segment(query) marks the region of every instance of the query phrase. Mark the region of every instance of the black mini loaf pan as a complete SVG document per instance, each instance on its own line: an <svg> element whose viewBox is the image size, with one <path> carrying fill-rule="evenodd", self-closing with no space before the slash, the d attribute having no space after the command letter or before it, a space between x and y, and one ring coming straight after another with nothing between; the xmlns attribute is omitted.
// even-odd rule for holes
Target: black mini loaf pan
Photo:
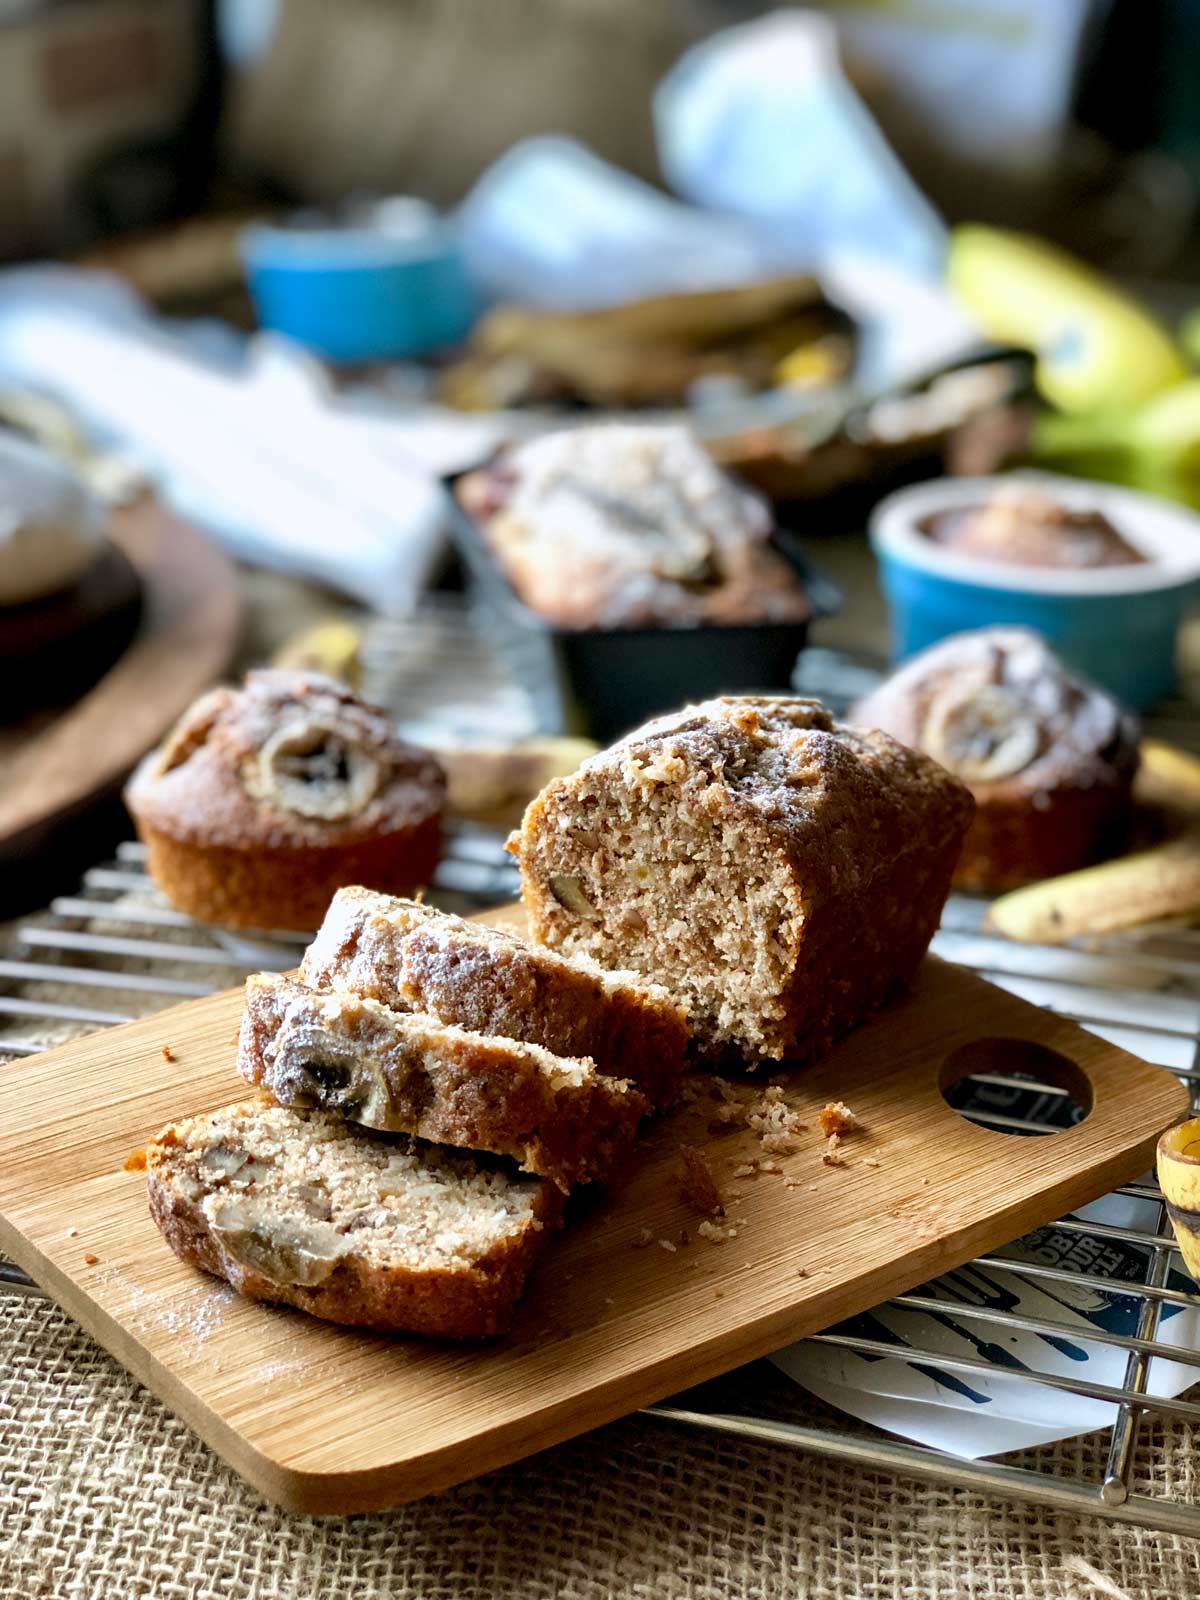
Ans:
<svg viewBox="0 0 1200 1600"><path fill-rule="evenodd" d="M811 621L839 610L842 592L804 558L785 529L772 534L773 545L799 575L812 605L811 617L801 622L618 629L574 630L555 628L521 601L475 525L456 500L450 482L451 527L473 599L495 625L503 650L517 678L533 699L543 732L580 732L606 743L654 715L715 694L788 690L798 656L807 644Z"/></svg>

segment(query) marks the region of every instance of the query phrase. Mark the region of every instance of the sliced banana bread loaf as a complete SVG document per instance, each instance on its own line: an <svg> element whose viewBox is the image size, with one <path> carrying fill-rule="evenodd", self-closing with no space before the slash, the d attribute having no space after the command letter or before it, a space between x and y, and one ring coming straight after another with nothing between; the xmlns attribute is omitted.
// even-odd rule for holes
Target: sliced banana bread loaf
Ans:
<svg viewBox="0 0 1200 1600"><path fill-rule="evenodd" d="M522 890L534 938L552 947L652 975L690 1002L690 1026L702 1052L802 1059L822 1050L912 978L935 930L974 803L965 787L933 761L880 734L838 725L816 701L722 697L651 722L549 786L532 802L510 846L521 862Z"/></svg>
<svg viewBox="0 0 1200 1600"><path fill-rule="evenodd" d="M532 1264L548 1237L562 1202L556 1189L538 1179L520 1179L487 1159L354 1128L327 1112L287 1109L260 1101L230 1106L165 1127L147 1151L150 1213L175 1253L252 1298L289 1304L334 1322L460 1338L479 1338L505 1331Z"/></svg>
<svg viewBox="0 0 1200 1600"><path fill-rule="evenodd" d="M393 1007L414 1007L473 1031L538 1044L562 1056L591 1058L600 1072L631 1080L656 1109L670 1102L676 1094L684 1064L687 1027L684 1009L665 989L627 972L609 972L585 960L567 959L503 931L435 910L431 907L352 886L338 891L300 969L305 984L357 993Z"/></svg>
<svg viewBox="0 0 1200 1600"><path fill-rule="evenodd" d="M578 1183L605 1179L631 1147L649 1103L629 1082L600 1074L590 1060L560 1057L539 1046L450 1026L423 1012L399 1012L351 993L317 992L277 975L263 974L247 979L247 1006L239 1037L238 1068L247 1081L265 1087L281 1105L319 1107L376 1130L407 1133L435 1142L512 1157L526 1170L549 1178L564 1191Z"/></svg>

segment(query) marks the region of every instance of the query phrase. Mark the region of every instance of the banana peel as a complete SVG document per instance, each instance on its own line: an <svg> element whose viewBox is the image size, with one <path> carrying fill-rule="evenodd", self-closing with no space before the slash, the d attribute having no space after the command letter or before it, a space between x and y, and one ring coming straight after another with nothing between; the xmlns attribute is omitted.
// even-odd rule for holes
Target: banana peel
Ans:
<svg viewBox="0 0 1200 1600"><path fill-rule="evenodd" d="M1036 356L1035 381L1044 398L1065 413L1085 413L1133 409L1188 377L1185 357L1165 327L1139 304L1080 261L1034 237L978 225L963 225L951 231L946 270L949 287L991 338L1031 349Z"/></svg>
<svg viewBox="0 0 1200 1600"><path fill-rule="evenodd" d="M1188 1272L1200 1282L1200 1118L1194 1118L1166 1131L1160 1139L1157 1149L1157 1174L1177 1241Z"/></svg>

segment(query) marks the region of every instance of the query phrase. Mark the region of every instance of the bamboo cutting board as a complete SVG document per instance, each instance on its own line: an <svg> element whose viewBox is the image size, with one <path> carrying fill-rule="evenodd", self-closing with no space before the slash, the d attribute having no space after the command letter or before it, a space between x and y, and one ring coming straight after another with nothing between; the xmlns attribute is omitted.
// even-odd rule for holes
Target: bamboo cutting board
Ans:
<svg viewBox="0 0 1200 1600"><path fill-rule="evenodd" d="M718 1102L707 1096L658 1123L625 1190L592 1208L550 1246L508 1338L473 1347L365 1334L247 1301L174 1259L149 1219L142 1173L122 1170L126 1156L166 1121L238 1098L244 1088L233 1067L241 994L233 991L90 1037L0 1070L0 1244L90 1332L269 1498L293 1510L325 1514L388 1507L447 1486L584 1431L825 1327L1047 1222L1148 1168L1158 1133L1187 1113L1187 1095L1174 1077L960 970L929 958L913 993L857 1032L822 1063L789 1076L786 1099L810 1125L796 1154L769 1157L749 1127L712 1130ZM1080 1126L1047 1136L1017 1138L967 1123L945 1104L940 1086L973 1071L1024 1070L1056 1078L1092 1109ZM680 1192L679 1143L704 1144L738 1234L718 1244L696 1237L698 1218ZM848 1101L865 1128L845 1141L846 1166L824 1165L816 1112L837 1097ZM783 1171L735 1175L751 1158L778 1162Z"/></svg>

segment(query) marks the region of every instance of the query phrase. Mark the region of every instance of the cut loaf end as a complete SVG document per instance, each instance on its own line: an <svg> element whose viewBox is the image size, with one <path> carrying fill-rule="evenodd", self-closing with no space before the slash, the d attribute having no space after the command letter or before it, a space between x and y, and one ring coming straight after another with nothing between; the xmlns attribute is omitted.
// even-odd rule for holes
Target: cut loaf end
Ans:
<svg viewBox="0 0 1200 1600"><path fill-rule="evenodd" d="M350 1126L330 1112L291 1109L260 1100L241 1103L170 1125L147 1148L150 1212L171 1247L182 1259L225 1280L250 1298L287 1304L333 1322L464 1339L485 1338L506 1330L528 1274L561 1210L561 1196L542 1180L517 1177L499 1162Z"/></svg>
<svg viewBox="0 0 1200 1600"><path fill-rule="evenodd" d="M973 804L966 789L935 763L886 737L835 724L823 707L812 701L727 698L704 703L648 724L541 792L512 841L534 938L556 949L652 976L688 1002L694 1043L702 1055L801 1060L821 1052L911 980L935 931Z"/></svg>

